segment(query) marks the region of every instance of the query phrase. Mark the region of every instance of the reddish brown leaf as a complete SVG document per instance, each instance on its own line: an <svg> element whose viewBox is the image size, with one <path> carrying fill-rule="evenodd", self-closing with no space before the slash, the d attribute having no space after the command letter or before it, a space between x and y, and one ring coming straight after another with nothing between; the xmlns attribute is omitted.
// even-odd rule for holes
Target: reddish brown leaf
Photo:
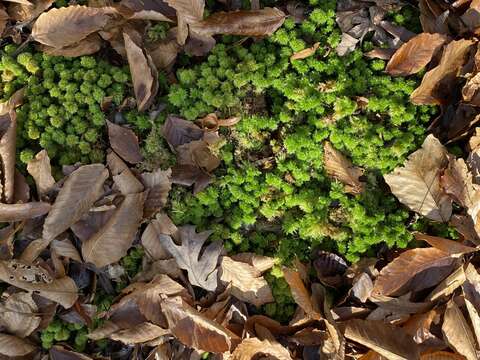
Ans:
<svg viewBox="0 0 480 360"><path fill-rule="evenodd" d="M145 202L144 211L144 217L150 217L154 215L160 211L167 203L169 191L171 190L171 169L163 171L159 169L151 173L142 173L142 181L144 185L149 192L147 198Z"/></svg>
<svg viewBox="0 0 480 360"><path fill-rule="evenodd" d="M425 241L430 245L435 248L451 255L462 255L468 253L474 252L479 250L479 249L461 244L460 242L439 237L431 236L425 234L419 233L414 233L416 240L421 240Z"/></svg>
<svg viewBox="0 0 480 360"><path fill-rule="evenodd" d="M114 151L124 160L132 164L140 163L143 159L138 142L138 138L133 131L129 129L111 122L107 120L108 132L110 144Z"/></svg>
<svg viewBox="0 0 480 360"><path fill-rule="evenodd" d="M293 54L290 58L291 61L296 60L304 59L313 55L319 47L320 43L318 42L312 46L312 47L304 49Z"/></svg>

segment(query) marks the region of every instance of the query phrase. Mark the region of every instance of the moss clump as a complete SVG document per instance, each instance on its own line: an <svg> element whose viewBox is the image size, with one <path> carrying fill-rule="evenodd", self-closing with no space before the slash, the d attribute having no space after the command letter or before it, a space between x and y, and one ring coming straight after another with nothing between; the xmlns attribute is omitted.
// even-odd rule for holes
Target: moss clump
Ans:
<svg viewBox="0 0 480 360"><path fill-rule="evenodd" d="M42 343L42 347L47 350L51 348L56 342L62 342L72 340L75 350L81 352L85 349L88 340L87 336L88 332L87 328L81 324L76 324L64 322L59 319L54 319L48 326L45 330L41 331L40 335L40 339Z"/></svg>

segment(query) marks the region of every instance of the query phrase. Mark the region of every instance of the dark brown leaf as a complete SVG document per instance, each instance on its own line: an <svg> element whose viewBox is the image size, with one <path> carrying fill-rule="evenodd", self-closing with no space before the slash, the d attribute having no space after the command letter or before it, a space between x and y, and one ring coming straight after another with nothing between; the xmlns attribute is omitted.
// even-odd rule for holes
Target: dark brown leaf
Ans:
<svg viewBox="0 0 480 360"><path fill-rule="evenodd" d="M173 115L169 115L166 120L162 127L162 135L173 149L176 149L178 146L189 143L193 141L202 139L205 132L192 122L183 119Z"/></svg>
<svg viewBox="0 0 480 360"><path fill-rule="evenodd" d="M194 185L193 192L195 194L202 191L213 181L213 177L201 169L197 166L189 165L177 165L172 168L172 183L186 186L190 186Z"/></svg>
<svg viewBox="0 0 480 360"><path fill-rule="evenodd" d="M144 217L150 217L154 215L160 211L167 203L169 191L171 190L171 168L164 171L158 169L151 173L144 173L141 175L143 184L144 184L145 188L149 190L147 200L146 198L144 209Z"/></svg>
<svg viewBox="0 0 480 360"><path fill-rule="evenodd" d="M124 160L129 163L133 164L137 164L143 160L138 142L138 138L133 131L127 128L113 123L107 120L109 142L110 140L110 145L117 154Z"/></svg>

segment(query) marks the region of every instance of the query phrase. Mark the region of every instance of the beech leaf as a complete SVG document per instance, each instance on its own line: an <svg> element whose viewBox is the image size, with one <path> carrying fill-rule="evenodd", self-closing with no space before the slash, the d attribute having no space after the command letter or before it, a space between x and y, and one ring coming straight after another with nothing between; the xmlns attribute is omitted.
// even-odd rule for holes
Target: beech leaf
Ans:
<svg viewBox="0 0 480 360"><path fill-rule="evenodd" d="M160 169L158 169L153 172L149 173L144 173L141 175L144 186L149 190L147 200L146 198L144 209L144 217L150 217L154 215L164 207L167 203L169 193L171 189L171 169L163 171Z"/></svg>
<svg viewBox="0 0 480 360"><path fill-rule="evenodd" d="M31 219L48 213L51 207L49 203L43 202L31 202L27 203L11 204L6 204L0 203L0 222L4 222L19 221Z"/></svg>
<svg viewBox="0 0 480 360"><path fill-rule="evenodd" d="M6 334L0 333L0 354L8 358L13 358L25 356L32 353L34 351L38 350L37 347L32 344L26 340L20 338L15 336Z"/></svg>
<svg viewBox="0 0 480 360"><path fill-rule="evenodd" d="M393 76L406 76L417 73L427 65L435 54L443 45L448 39L445 35L437 33L432 34L428 33L422 33L417 35L404 44L397 50L388 63L386 67L386 72Z"/></svg>
<svg viewBox="0 0 480 360"><path fill-rule="evenodd" d="M320 320L322 317L320 310L313 302L310 293L306 287L298 271L295 271L291 269L285 268L283 271L284 276L290 288L293 297L295 301L305 312L308 315L313 319Z"/></svg>
<svg viewBox="0 0 480 360"><path fill-rule="evenodd" d="M205 132L192 122L173 115L169 115L166 120L162 127L162 134L170 146L174 149L181 145L189 143L193 141L202 139Z"/></svg>
<svg viewBox="0 0 480 360"><path fill-rule="evenodd" d="M462 286L463 293L467 310L471 320L478 344L480 344L480 314L479 316L480 308L480 276L475 268L471 263L466 266L465 273L466 279Z"/></svg>
<svg viewBox="0 0 480 360"><path fill-rule="evenodd" d="M255 358L260 354L263 355L267 355L272 358L280 360L291 360L292 358L288 350L281 345L277 342L266 339L262 341L257 338L246 338L239 344L231 356L231 360L251 360Z"/></svg>
<svg viewBox="0 0 480 360"><path fill-rule="evenodd" d="M110 145L117 154L124 160L129 163L133 164L137 164L143 160L138 142L138 138L133 131L127 128L113 123L107 120L108 133Z"/></svg>
<svg viewBox="0 0 480 360"><path fill-rule="evenodd" d="M433 247L437 248L437 249L442 251L451 255L461 255L473 252L480 250L476 248L464 245L458 241L451 240L419 233L414 233L416 240L422 240L426 242Z"/></svg>
<svg viewBox="0 0 480 360"><path fill-rule="evenodd" d="M67 350L61 347L61 346L56 345L51 348L49 352L49 356L51 360L93 360L90 357L80 353L72 351Z"/></svg>
<svg viewBox="0 0 480 360"><path fill-rule="evenodd" d="M30 175L34 178L38 193L40 197L44 196L53 186L55 184L55 180L51 174L51 170L50 159L46 151L47 150L41 150L27 165L27 170Z"/></svg>
<svg viewBox="0 0 480 360"><path fill-rule="evenodd" d="M447 150L433 135L429 135L425 140L421 148L409 156L403 167L398 167L391 173L384 176L385 180L390 187L393 193L401 202L412 210L432 220L446 222L450 219L452 211L452 202L449 196L445 194L441 186L440 179L442 171L448 164Z"/></svg>
<svg viewBox="0 0 480 360"><path fill-rule="evenodd" d="M174 226L173 222L164 214L160 214L148 224L143 233L141 239L141 243L150 259L157 260L161 260L168 259L170 256L169 252L165 249L160 240L160 234L164 234L175 237L174 234L179 230L175 227L173 228L170 226Z"/></svg>
<svg viewBox="0 0 480 360"><path fill-rule="evenodd" d="M139 343L143 343L158 338L158 337L170 334L170 331L148 322L144 322L129 329L121 330L114 333L109 336L112 340L116 341L120 341L126 344L130 344L131 345Z"/></svg>
<svg viewBox="0 0 480 360"><path fill-rule="evenodd" d="M30 335L40 325L41 319L40 317L36 315L38 308L35 302L32 298L32 293L18 292L9 296L3 305L0 305L0 309L2 312L2 316L0 320L0 323L5 326L6 330L12 334L24 338Z"/></svg>
<svg viewBox="0 0 480 360"><path fill-rule="evenodd" d="M45 45L40 45L39 47L41 51L49 55L56 56L75 57L94 54L99 51L102 45L102 39L96 34L91 34L84 39L67 47L57 48Z"/></svg>

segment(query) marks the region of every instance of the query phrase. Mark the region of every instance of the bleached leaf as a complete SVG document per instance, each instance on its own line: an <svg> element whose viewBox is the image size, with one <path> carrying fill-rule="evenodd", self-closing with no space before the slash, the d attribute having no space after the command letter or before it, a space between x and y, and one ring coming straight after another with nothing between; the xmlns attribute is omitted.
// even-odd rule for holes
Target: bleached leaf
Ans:
<svg viewBox="0 0 480 360"><path fill-rule="evenodd" d="M233 260L238 261L252 265L255 269L262 273L269 269L273 267L275 263L275 259L270 257L255 254L255 253L250 252L248 253L240 253L236 254L231 257Z"/></svg>
<svg viewBox="0 0 480 360"><path fill-rule="evenodd" d="M0 186L1 193L0 194L0 200L3 202L10 203L13 201L14 191L15 164L16 160L15 156L16 152L16 137L17 125L16 112L9 105L8 112L4 114L0 115L0 165L2 170L0 173L0 179L2 186Z"/></svg>

